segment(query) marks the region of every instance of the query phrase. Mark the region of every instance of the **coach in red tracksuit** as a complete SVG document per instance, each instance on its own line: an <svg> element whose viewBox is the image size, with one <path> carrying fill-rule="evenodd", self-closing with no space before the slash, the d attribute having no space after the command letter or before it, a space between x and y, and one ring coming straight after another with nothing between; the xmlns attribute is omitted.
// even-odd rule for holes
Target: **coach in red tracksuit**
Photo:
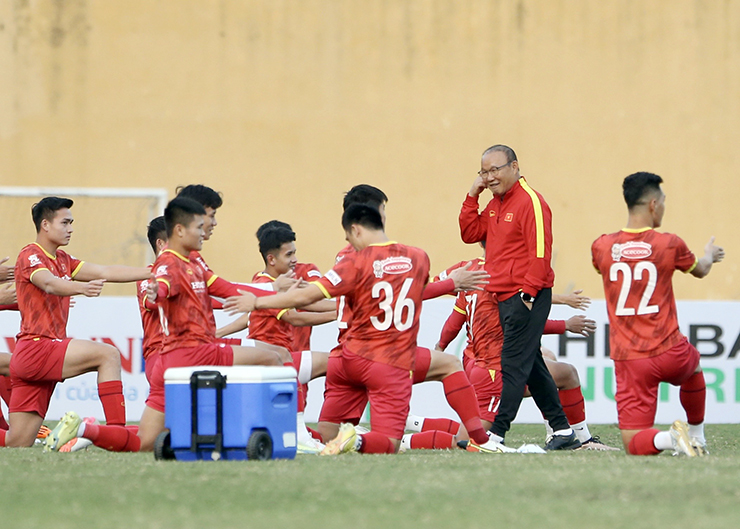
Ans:
<svg viewBox="0 0 740 529"><path fill-rule="evenodd" d="M462 240L467 243L486 242L485 268L491 277L487 290L497 297L504 339L501 355L503 387L497 415L491 429L494 441L503 442L504 437L517 413L527 384L537 405L555 432L545 449L569 449L581 447L568 423L559 400L556 386L543 360L540 349L541 336L550 310L554 275L550 262L552 245L551 210L541 195L532 189L520 175L516 155L512 149L504 145L496 145L483 152L480 171L463 204L459 218ZM479 215L477 198L486 187L493 193L493 198Z"/></svg>

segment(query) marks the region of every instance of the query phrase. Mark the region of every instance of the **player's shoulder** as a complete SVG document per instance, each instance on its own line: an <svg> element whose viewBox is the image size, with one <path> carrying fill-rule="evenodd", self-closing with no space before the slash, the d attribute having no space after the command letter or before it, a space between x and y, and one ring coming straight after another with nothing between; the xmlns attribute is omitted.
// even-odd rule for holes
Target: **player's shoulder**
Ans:
<svg viewBox="0 0 740 529"><path fill-rule="evenodd" d="M254 283L271 283L275 281L273 277L268 274L264 272L258 272L256 273L255 273L252 279L253 284Z"/></svg>
<svg viewBox="0 0 740 529"><path fill-rule="evenodd" d="M317 279L323 276L319 268L315 264L311 263L297 263L294 271L297 276L305 280L309 281Z"/></svg>
<svg viewBox="0 0 740 529"><path fill-rule="evenodd" d="M355 249L349 244L347 244L344 248L337 253L335 259L335 263L340 261L341 260L345 257L349 255L357 253Z"/></svg>

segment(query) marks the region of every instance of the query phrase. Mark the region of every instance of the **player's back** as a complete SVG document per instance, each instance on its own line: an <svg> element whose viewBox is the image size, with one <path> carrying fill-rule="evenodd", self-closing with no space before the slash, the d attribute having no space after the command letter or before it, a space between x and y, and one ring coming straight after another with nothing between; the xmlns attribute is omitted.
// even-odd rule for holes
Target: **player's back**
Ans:
<svg viewBox="0 0 740 529"><path fill-rule="evenodd" d="M639 230L624 230L600 237L592 245L593 265L602 276L610 324L610 338L611 358L618 360L656 356L676 345L681 338L673 290L672 277L675 270L690 272L698 261L682 239L674 234L657 232L651 228Z"/></svg>
<svg viewBox="0 0 740 529"><path fill-rule="evenodd" d="M361 356L406 369L412 369L422 303L422 294L429 277L429 259L424 250L392 242L384 244L372 245L357 253L346 257L333 270L339 269L347 260L352 262L357 277L352 278L354 288L346 294L346 301L353 313L345 344L347 349ZM332 281L332 277L327 273L327 280Z"/></svg>

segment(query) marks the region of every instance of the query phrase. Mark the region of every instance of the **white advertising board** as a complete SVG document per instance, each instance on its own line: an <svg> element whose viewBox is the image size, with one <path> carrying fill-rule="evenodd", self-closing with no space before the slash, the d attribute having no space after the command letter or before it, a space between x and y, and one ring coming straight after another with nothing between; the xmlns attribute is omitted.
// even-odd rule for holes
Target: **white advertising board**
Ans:
<svg viewBox="0 0 740 529"><path fill-rule="evenodd" d="M736 423L740 420L740 302L678 302L678 309L681 329L700 350L707 385L707 423ZM136 299L132 297L103 297L98 299L79 298L70 313L68 335L75 338L98 340L115 345L121 351L124 391L127 408L127 421L139 421L148 390L141 354L141 327ZM556 353L560 360L574 364L579 373L585 398L588 421L593 424L616 423L616 410L613 398L615 387L612 362L606 355L607 319L604 301L595 300L585 314L597 321L597 332L588 338L573 335L545 336L542 344ZM103 419L102 411L97 394L96 374L89 374L60 383L54 392L47 419L56 420L69 410ZM441 383L431 382L415 386L411 405L412 413L424 416L457 418L446 402ZM437 341L440 330L454 303L452 296L425 302L421 318L419 345L432 348ZM677 388L667 385L661 389L656 423L664 424L685 416L680 406ZM3 339L0 351L11 351L20 321L18 312L0 311L0 335ZM312 349L328 352L336 343L336 325L328 324L313 330ZM310 423L317 420L323 396L323 378L310 383L306 418ZM530 399L525 399L517 419L521 422L538 423L542 417ZM564 319L582 312L556 305L551 314L552 319ZM464 332L448 348L448 352L459 355L464 345ZM229 321L229 317L217 310L217 323L222 325Z"/></svg>

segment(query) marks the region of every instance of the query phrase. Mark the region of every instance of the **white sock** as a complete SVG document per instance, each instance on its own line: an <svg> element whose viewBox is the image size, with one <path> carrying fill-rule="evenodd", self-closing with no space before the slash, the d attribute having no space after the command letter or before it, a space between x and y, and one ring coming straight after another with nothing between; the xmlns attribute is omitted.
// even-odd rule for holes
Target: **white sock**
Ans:
<svg viewBox="0 0 740 529"><path fill-rule="evenodd" d="M702 423L695 425L688 424L688 431L690 439L695 439L705 445L706 441L704 431L704 423Z"/></svg>
<svg viewBox="0 0 740 529"><path fill-rule="evenodd" d="M406 425L406 430L410 430L414 432L421 432L423 425L424 421L424 417L409 414L407 418Z"/></svg>
<svg viewBox="0 0 740 529"><path fill-rule="evenodd" d="M497 443L504 443L504 438L493 433L489 432L489 441L493 441Z"/></svg>
<svg viewBox="0 0 740 529"><path fill-rule="evenodd" d="M312 351L302 351L300 364L298 372L298 381L302 384L306 384L311 380L312 370Z"/></svg>
<svg viewBox="0 0 740 529"><path fill-rule="evenodd" d="M300 411L297 415L297 439L299 443L303 444L307 444L311 445L314 441L314 440L307 428L304 418L304 413Z"/></svg>
<svg viewBox="0 0 740 529"><path fill-rule="evenodd" d="M544 420L544 424L546 431L546 438L548 438L553 435L553 431L554 432L551 426L550 425L548 420Z"/></svg>
<svg viewBox="0 0 740 529"><path fill-rule="evenodd" d="M84 435L86 427L86 424L83 420L78 427L77 435L78 439L80 437L84 437Z"/></svg>
<svg viewBox="0 0 740 529"><path fill-rule="evenodd" d="M579 423L570 425L573 431L574 431L579 441L583 443L591 439L591 435L587 424L585 420Z"/></svg>
<svg viewBox="0 0 740 529"><path fill-rule="evenodd" d="M653 440L654 447L659 450L669 450L673 449L672 437L669 431L661 431L656 434Z"/></svg>
<svg viewBox="0 0 740 529"><path fill-rule="evenodd" d="M573 429L569 428L560 430L553 432L553 435L558 436L569 436L573 433Z"/></svg>
<svg viewBox="0 0 740 529"><path fill-rule="evenodd" d="M413 434L404 434L401 440L401 443L400 448L403 450L410 450L411 448L411 438Z"/></svg>

